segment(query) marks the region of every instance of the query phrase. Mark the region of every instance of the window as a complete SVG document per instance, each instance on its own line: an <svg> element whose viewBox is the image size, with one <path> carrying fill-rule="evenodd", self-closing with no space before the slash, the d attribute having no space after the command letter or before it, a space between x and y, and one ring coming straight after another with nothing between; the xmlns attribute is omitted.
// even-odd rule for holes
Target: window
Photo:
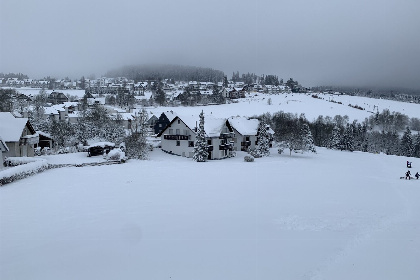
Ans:
<svg viewBox="0 0 420 280"><path fill-rule="evenodd" d="M180 135L180 129L176 129L176 135Z"/></svg>
<svg viewBox="0 0 420 280"><path fill-rule="evenodd" d="M212 140L210 138L208 141L207 139L207 144L210 145L212 145Z"/></svg>
<svg viewBox="0 0 420 280"><path fill-rule="evenodd" d="M194 147L194 141L189 141L188 144L189 142L189 147Z"/></svg>
<svg viewBox="0 0 420 280"><path fill-rule="evenodd" d="M169 134L172 135L173 133L173 129L169 129Z"/></svg>
<svg viewBox="0 0 420 280"><path fill-rule="evenodd" d="M177 120L178 124L180 124L180 120L179 119Z"/></svg>
<svg viewBox="0 0 420 280"><path fill-rule="evenodd" d="M176 146L180 146L180 141L177 140L176 142Z"/></svg>

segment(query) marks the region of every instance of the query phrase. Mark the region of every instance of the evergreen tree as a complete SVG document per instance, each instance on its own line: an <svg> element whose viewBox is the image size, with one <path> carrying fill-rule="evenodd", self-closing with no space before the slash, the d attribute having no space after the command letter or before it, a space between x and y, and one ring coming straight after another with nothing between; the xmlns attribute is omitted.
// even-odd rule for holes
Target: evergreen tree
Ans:
<svg viewBox="0 0 420 280"><path fill-rule="evenodd" d="M193 160L199 162L205 162L207 159L209 153L208 152L208 148L206 138L206 133L204 129L204 114L202 110L199 117L200 117L199 125L198 129L196 133L196 139L194 145L194 151Z"/></svg>
<svg viewBox="0 0 420 280"><path fill-rule="evenodd" d="M387 132L384 136L383 134L384 146L384 152L388 155L394 155L398 154L399 141L400 141L398 134L396 131L392 131L394 132Z"/></svg>
<svg viewBox="0 0 420 280"><path fill-rule="evenodd" d="M333 149L341 149L341 129L336 125L335 125L332 131L332 134L329 140L328 148Z"/></svg>
<svg viewBox="0 0 420 280"><path fill-rule="evenodd" d="M403 156L411 157L412 156L414 151L414 147L412 137L411 131L409 127L407 126L405 131L401 139L400 146L400 155Z"/></svg>
<svg viewBox="0 0 420 280"><path fill-rule="evenodd" d="M224 104L226 102L225 98L221 92L219 90L216 84L213 89L212 97L213 101L214 102L218 104Z"/></svg>
<svg viewBox="0 0 420 280"><path fill-rule="evenodd" d="M419 158L420 158L420 133L416 133L418 134L414 137L414 149L413 156Z"/></svg>
<svg viewBox="0 0 420 280"><path fill-rule="evenodd" d="M166 103L166 94L160 86L159 85L156 91L155 97L155 101L161 106L165 105Z"/></svg>
<svg viewBox="0 0 420 280"><path fill-rule="evenodd" d="M0 112L11 112L13 107L13 98L16 94L16 90L14 89L6 89L0 88Z"/></svg>
<svg viewBox="0 0 420 280"><path fill-rule="evenodd" d="M303 151L307 151L311 152L316 153L316 149L314 143L314 139L313 139L311 131L308 124L307 123L303 123L301 129L301 133L302 141L301 150Z"/></svg>
<svg viewBox="0 0 420 280"><path fill-rule="evenodd" d="M258 129L257 140L256 153L257 157L262 157L269 156L270 154L269 146L271 137L267 130L267 125L264 117L259 123Z"/></svg>
<svg viewBox="0 0 420 280"><path fill-rule="evenodd" d="M136 159L140 159L144 160L148 158L148 154L149 148L147 143L148 129L148 123L147 125L148 118L148 114L144 108L140 114L136 114L131 127L129 135L125 139L126 150L126 154L128 158Z"/></svg>
<svg viewBox="0 0 420 280"><path fill-rule="evenodd" d="M347 123L346 128L344 131L343 137L342 137L340 142L341 150L354 151L354 129L349 123L348 125Z"/></svg>
<svg viewBox="0 0 420 280"><path fill-rule="evenodd" d="M228 86L228 81L227 76L224 76L223 81L223 87L227 88Z"/></svg>

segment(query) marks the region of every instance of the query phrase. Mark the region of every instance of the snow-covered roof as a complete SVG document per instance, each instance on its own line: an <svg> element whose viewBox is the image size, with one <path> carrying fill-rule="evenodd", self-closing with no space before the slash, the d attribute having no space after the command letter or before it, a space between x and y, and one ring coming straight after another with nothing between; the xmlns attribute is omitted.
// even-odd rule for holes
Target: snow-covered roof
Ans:
<svg viewBox="0 0 420 280"><path fill-rule="evenodd" d="M88 146L91 147L99 147L106 148L104 147L109 146L114 147L115 145L115 143L109 142L98 142L94 143Z"/></svg>
<svg viewBox="0 0 420 280"><path fill-rule="evenodd" d="M216 118L208 116L204 116L204 128L207 137L219 137L226 122L226 118ZM195 127L200 125L199 124L199 116L195 115L192 115L188 116L184 115L182 116L178 116L190 129L194 131Z"/></svg>
<svg viewBox="0 0 420 280"><path fill-rule="evenodd" d="M61 105L64 105L64 107L71 107L72 106L77 107L78 106L78 102L65 102Z"/></svg>
<svg viewBox="0 0 420 280"><path fill-rule="evenodd" d="M257 135L259 120L257 119L248 119L244 117L229 117L228 121L232 127L236 129L240 134L245 135Z"/></svg>
<svg viewBox="0 0 420 280"><path fill-rule="evenodd" d="M29 119L25 118L16 118L9 112L0 112L0 129L1 135L4 141L7 142L12 142L19 141L19 140L26 125Z"/></svg>
<svg viewBox="0 0 420 280"><path fill-rule="evenodd" d="M36 131L37 134L45 137L53 139L51 138L53 137L49 134L45 132L41 131Z"/></svg>
<svg viewBox="0 0 420 280"><path fill-rule="evenodd" d="M129 113L123 112L125 113L120 113L112 114L112 117L113 115L116 119L117 116L120 116L122 120L133 120L134 118L133 113Z"/></svg>
<svg viewBox="0 0 420 280"><path fill-rule="evenodd" d="M59 112L56 108L52 107L44 107L44 114L49 115L53 114L54 115L58 115L59 113Z"/></svg>

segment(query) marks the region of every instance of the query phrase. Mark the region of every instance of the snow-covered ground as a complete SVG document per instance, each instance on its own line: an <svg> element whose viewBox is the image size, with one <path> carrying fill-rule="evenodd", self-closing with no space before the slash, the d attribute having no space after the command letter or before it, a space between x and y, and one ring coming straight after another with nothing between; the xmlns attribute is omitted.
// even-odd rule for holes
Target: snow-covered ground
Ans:
<svg viewBox="0 0 420 280"><path fill-rule="evenodd" d="M361 122L378 110L381 112L385 109L402 113L410 117L415 117L420 118L420 104L409 103L386 100L344 95L317 94L321 99L311 97L312 94L283 94L273 95L257 93L251 93L247 98L241 99L237 99L238 103L222 105L187 107L159 107L155 109L150 109L151 112L159 116L162 111L172 110L177 113L185 115L189 114L197 116L203 110L206 115L212 114L217 117L244 116L249 117L267 112L274 113L281 111L289 113L305 114L306 118L310 121L315 120L320 115L333 117L337 115L347 115L350 121L357 120ZM350 104L360 106L366 110L361 110L348 106ZM268 105L268 99L271 99L271 105ZM330 102L332 100L338 103Z"/></svg>
<svg viewBox="0 0 420 280"><path fill-rule="evenodd" d="M168 155L158 150L152 152L148 161L132 161L119 165L88 167L70 167L50 170L0 188L0 279L253 279L420 279L420 180L401 180L407 158L357 152L342 152L318 148L318 154L278 155L273 149L270 157L257 159L252 163L243 162L244 153L239 152L236 158L199 163L186 158ZM81 160L83 153L46 157L48 161L63 163ZM411 159L414 171L420 171L420 159Z"/></svg>
<svg viewBox="0 0 420 280"><path fill-rule="evenodd" d="M284 94L266 94L253 92L247 95L247 98L241 99L237 99L238 103L232 104L203 106L189 107L156 107L148 108L148 112L156 115L159 117L162 112L172 110L177 113L181 113L184 115L193 115L198 116L202 109L206 115L211 114L220 117L242 116L249 117L267 112L274 113L281 111L300 114L304 113L309 121L312 121L320 115L333 117L337 115L348 115L351 122L356 119L360 122L377 111L381 112L385 109L402 113L410 117L415 117L420 118L420 104L415 104L388 100L354 96L317 93L299 94L294 93ZM56 90L80 98L84 96L84 90ZM37 95L40 89L24 88L17 88L18 91L27 95ZM366 110L360 110L348 106L349 104L360 106ZM314 94L318 95L321 99L316 99L311 96ZM271 105L268 105L268 99L271 99ZM47 90L50 94L53 90ZM329 101L335 101L335 103Z"/></svg>

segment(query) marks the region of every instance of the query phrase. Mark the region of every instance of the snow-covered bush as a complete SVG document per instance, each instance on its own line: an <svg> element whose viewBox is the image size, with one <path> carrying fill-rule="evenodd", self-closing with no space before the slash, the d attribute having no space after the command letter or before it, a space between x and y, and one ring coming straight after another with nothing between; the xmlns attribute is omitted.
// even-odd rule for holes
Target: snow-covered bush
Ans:
<svg viewBox="0 0 420 280"><path fill-rule="evenodd" d="M107 154L106 159L110 161L125 161L125 153L119 149L113 149Z"/></svg>
<svg viewBox="0 0 420 280"><path fill-rule="evenodd" d="M17 166L22 165L33 162L40 160L32 157L8 157L4 159L5 166L13 167Z"/></svg>
<svg viewBox="0 0 420 280"><path fill-rule="evenodd" d="M40 156L41 154L41 147L38 147L34 149L34 155L36 156Z"/></svg>
<svg viewBox="0 0 420 280"><path fill-rule="evenodd" d="M244 159L245 162L254 162L254 157L252 156L245 156Z"/></svg>
<svg viewBox="0 0 420 280"><path fill-rule="evenodd" d="M6 161L15 167L10 168L0 171L0 186L9 183L13 182L17 180L25 178L48 169L48 165L47 161L43 159L27 158L12 158L8 158Z"/></svg>
<svg viewBox="0 0 420 280"><path fill-rule="evenodd" d="M256 158L260 158L261 156L261 155L257 149L251 149L250 148L249 153L251 156L251 157Z"/></svg>
<svg viewBox="0 0 420 280"><path fill-rule="evenodd" d="M52 152L50 148L48 147L44 147L43 149L42 147L41 154L42 155L50 155Z"/></svg>

